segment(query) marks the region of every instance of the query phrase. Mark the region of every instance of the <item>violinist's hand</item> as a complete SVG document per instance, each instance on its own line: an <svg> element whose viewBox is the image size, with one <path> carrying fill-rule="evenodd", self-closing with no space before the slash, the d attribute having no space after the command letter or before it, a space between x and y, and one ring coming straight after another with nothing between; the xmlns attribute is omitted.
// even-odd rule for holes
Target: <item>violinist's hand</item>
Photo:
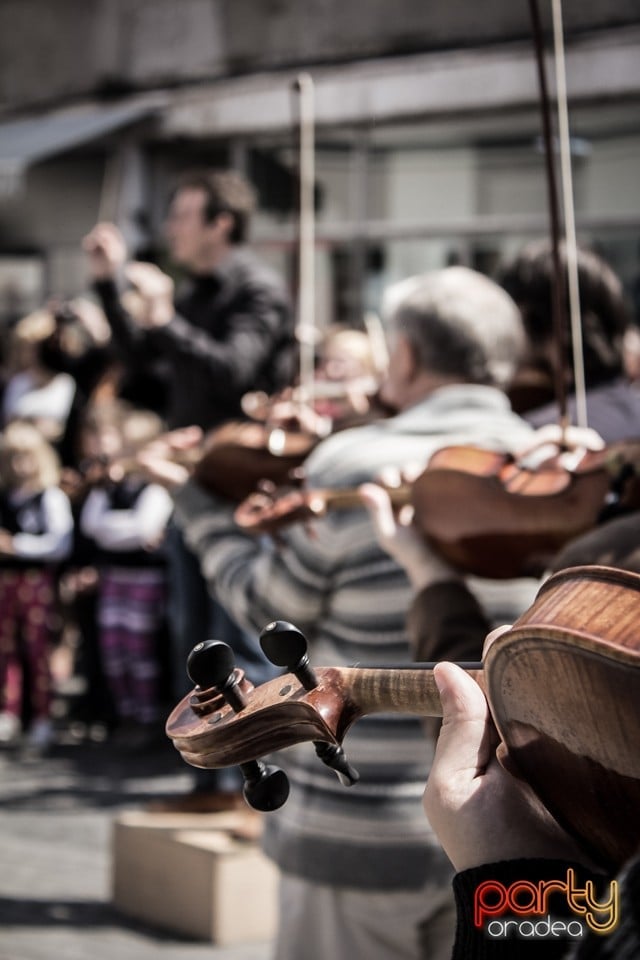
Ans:
<svg viewBox="0 0 640 960"><path fill-rule="evenodd" d="M318 413L307 404L301 404L289 399L282 399L275 402L271 409L268 420L269 426L273 428L279 427L284 430L305 433L313 437L326 438L332 430L332 423L331 419Z"/></svg>
<svg viewBox="0 0 640 960"><path fill-rule="evenodd" d="M578 458L578 462L587 451L592 451L596 452L602 450L606 445L602 437L592 428L585 427L569 426L563 429L559 424L547 424L537 429L531 442L518 453L520 460L525 459L533 464L540 464L552 457L557 457L560 450L560 461L565 462L566 468L571 470Z"/></svg>
<svg viewBox="0 0 640 960"><path fill-rule="evenodd" d="M115 279L117 273L126 261L127 255L126 243L120 230L113 223L99 223L83 238L82 247L87 255L90 273L95 280Z"/></svg>
<svg viewBox="0 0 640 960"><path fill-rule="evenodd" d="M537 443L549 442L557 446L563 443L570 449L582 448L587 450L596 451L604 449L605 442L599 433L590 427L567 426L564 430L557 424L548 424L536 429L535 438Z"/></svg>
<svg viewBox="0 0 640 960"><path fill-rule="evenodd" d="M563 858L589 863L571 839L549 815L526 784L512 776L500 763L496 750L498 736L491 720L485 698L477 683L455 664L440 661L434 668L434 678L439 691L443 709L443 722L436 747L435 757L424 794L424 808L430 823L457 872L498 860L532 857ZM499 631L494 631L487 640L492 640Z"/></svg>
<svg viewBox="0 0 640 960"><path fill-rule="evenodd" d="M191 468L178 461L184 453L197 447L202 440L202 431L197 425L168 432L141 448L136 455L136 461L148 479L163 486L170 491L178 489L188 481L192 473Z"/></svg>
<svg viewBox="0 0 640 960"><path fill-rule="evenodd" d="M372 518L378 541L381 547L404 568L416 592L432 583L446 580L457 579L458 575L443 558L438 555L425 541L413 523L413 509L409 506L396 510L386 489L378 484L366 483L359 487L359 493ZM396 478L386 477L391 481L391 485L397 485Z"/></svg>
<svg viewBox="0 0 640 960"><path fill-rule="evenodd" d="M82 326L88 333L95 344L101 346L107 344L111 338L111 329L104 313L101 308L91 301L85 298L79 297L72 300L70 304L77 318Z"/></svg>
<svg viewBox="0 0 640 960"><path fill-rule="evenodd" d="M125 276L135 289L139 297L141 308L131 313L131 317L138 326L145 329L151 329L166 326L174 316L173 298L174 294L174 284L172 279L154 264L141 262L134 262L127 265L125 269Z"/></svg>

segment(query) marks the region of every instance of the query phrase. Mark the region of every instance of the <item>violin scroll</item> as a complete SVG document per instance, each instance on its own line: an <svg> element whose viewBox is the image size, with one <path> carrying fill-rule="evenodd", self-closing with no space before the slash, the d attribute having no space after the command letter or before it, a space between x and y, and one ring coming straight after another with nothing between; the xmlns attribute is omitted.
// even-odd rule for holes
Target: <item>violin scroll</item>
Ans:
<svg viewBox="0 0 640 960"><path fill-rule="evenodd" d="M196 691L208 690L214 689L235 713L240 713L247 706L248 698L241 686L242 672L235 669L232 649L226 644L220 641L210 640L197 644L191 651L187 659L187 672L190 678L196 685ZM257 810L266 812L278 809L285 803L289 793L289 784L285 772L274 765L267 765L257 759L245 761L239 764L244 780L243 794L248 805Z"/></svg>
<svg viewBox="0 0 640 960"><path fill-rule="evenodd" d="M289 789L286 776L279 768L262 763L259 756L302 742L313 741L319 759L335 771L343 785L355 784L360 776L345 757L341 741L350 725L362 714L349 696L348 669L326 668L316 673L309 664L306 640L293 624L275 620L262 631L261 641L266 655L276 665L290 668L290 672L255 688L234 665L232 652L226 644L213 640L198 643L189 654L187 665L189 677L195 684L194 690L175 707L167 723L167 733L185 761L197 767L214 768L238 764L245 778L244 795L249 805L264 811L277 809L286 801Z"/></svg>

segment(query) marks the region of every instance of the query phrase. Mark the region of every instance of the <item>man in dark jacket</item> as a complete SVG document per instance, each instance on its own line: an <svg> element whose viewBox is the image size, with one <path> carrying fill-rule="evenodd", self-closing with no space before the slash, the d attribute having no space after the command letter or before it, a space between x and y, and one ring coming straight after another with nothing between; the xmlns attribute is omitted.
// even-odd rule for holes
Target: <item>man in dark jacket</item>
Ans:
<svg viewBox="0 0 640 960"><path fill-rule="evenodd" d="M168 391L166 419L170 428L195 425L207 430L241 416L241 398L247 391L262 390L270 394L289 384L294 375L295 347L293 320L287 297L279 278L255 258L245 245L256 196L250 185L235 171L218 170L185 174L171 197L165 229L171 259L189 273L186 288L174 295L174 281L154 264L128 261L123 237L113 224L99 223L83 241L91 273L124 363L136 364L138 358L154 356L166 362ZM237 629L219 604L209 596L196 559L185 546L178 528L170 526L168 548L171 590L170 617L174 649L173 673L174 693L181 697L189 687L185 669L186 657L195 643L214 636L233 645L238 663L255 679L267 679L269 669L254 638ZM235 805L238 781L230 781L227 774L200 773L190 809L217 809ZM117 282L120 274L134 287L138 307L129 313L122 304Z"/></svg>
<svg viewBox="0 0 640 960"><path fill-rule="evenodd" d="M238 174L230 170L184 175L172 197L166 224L166 235L172 260L190 274L187 286L174 297L173 280L151 263L126 263L126 248L121 234L113 224L98 224L83 241L96 288L125 361L134 362L137 356L153 354L166 359L169 384L167 420L170 428L197 424L206 429L241 414L240 399L246 391L262 389L269 394L290 383L294 372L294 330L288 301L279 279L250 253L245 245L254 199L252 187ZM139 309L129 314L121 304L116 279L121 270L139 294Z"/></svg>

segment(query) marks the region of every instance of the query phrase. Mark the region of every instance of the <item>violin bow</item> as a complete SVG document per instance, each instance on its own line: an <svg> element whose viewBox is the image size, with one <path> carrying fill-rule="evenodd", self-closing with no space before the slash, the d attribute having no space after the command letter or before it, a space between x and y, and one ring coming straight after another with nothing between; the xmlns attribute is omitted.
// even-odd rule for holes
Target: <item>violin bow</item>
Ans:
<svg viewBox="0 0 640 960"><path fill-rule="evenodd" d="M564 293L565 287L560 256L560 216L554 160L554 147L551 124L551 109L546 76L543 42L538 0L529 0L529 4L540 94L540 104L543 134L553 269L552 284L553 324L557 349L557 360L555 374L555 391L560 413L560 426L563 433L568 425L567 398L563 373L567 330L566 303ZM582 341L577 276L577 247L575 237L575 222L573 211L570 151L566 99L566 88L560 0L552 0L554 8L554 41L556 57L556 78L558 101L559 127L563 135L560 139L562 158L564 206L565 218L569 224L565 242L570 293L572 297L572 345L576 398L580 415L579 425L586 426L586 404L584 386L584 370L582 362Z"/></svg>
<svg viewBox="0 0 640 960"><path fill-rule="evenodd" d="M309 403L313 403L316 334L315 323L315 201L314 83L310 75L303 72L297 76L293 89L298 94L299 140L299 213L298 236L298 283L297 300L298 322L298 338L300 346L300 384L304 398Z"/></svg>
<svg viewBox="0 0 640 960"><path fill-rule="evenodd" d="M586 401L586 391L577 257L577 249L569 124L565 58L561 0L551 0L553 24L554 52L562 190L565 227L565 243L569 299L569 310L572 346L574 389L576 401L576 422L578 426L587 428L588 424Z"/></svg>

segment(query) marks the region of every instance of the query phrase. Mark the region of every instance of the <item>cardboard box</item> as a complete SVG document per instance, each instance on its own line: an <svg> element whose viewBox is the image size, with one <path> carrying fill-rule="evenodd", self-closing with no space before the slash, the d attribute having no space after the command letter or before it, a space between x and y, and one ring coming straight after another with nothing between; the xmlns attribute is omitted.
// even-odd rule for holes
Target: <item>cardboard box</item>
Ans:
<svg viewBox="0 0 640 960"><path fill-rule="evenodd" d="M208 814L164 814L132 812L122 814L115 820L113 834L112 881L113 903L122 913L156 926L200 940L223 945L270 940L275 935L277 922L277 869L262 853L258 842L235 839L231 834L241 814L232 813Z"/></svg>

